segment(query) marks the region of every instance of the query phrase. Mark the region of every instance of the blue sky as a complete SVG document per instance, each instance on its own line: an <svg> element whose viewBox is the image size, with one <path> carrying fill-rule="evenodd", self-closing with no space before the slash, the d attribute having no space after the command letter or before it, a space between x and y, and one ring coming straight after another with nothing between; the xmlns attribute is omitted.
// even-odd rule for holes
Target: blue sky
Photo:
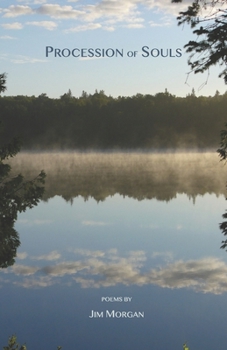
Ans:
<svg viewBox="0 0 227 350"><path fill-rule="evenodd" d="M222 79L218 78L219 71L218 67L211 70L207 84L201 90L200 88L207 79L207 74L190 75L186 85L185 83L189 69L187 62L188 57L183 48L184 44L192 38L191 29L186 27L182 28L177 26L176 16L183 5L173 5L170 0L159 1L155 0L70 0L66 1L54 0L24 0L10 1L1 0L0 5L0 41L1 49L0 54L1 72L7 72L7 90L5 95L39 95L45 92L49 97L58 98L70 89L73 95L77 97L84 91L92 94L96 90L104 90L107 95L118 96L131 96L138 93L147 94L153 94L167 90L171 93L180 96L186 96L194 88L197 95L214 95L215 91L225 92L226 88ZM114 53L113 57L88 57L88 49L99 49ZM53 47L53 52L46 57L46 47ZM182 56L177 58L176 49L181 50ZM72 52L75 48L77 53L79 57L73 57ZM116 50L121 51L123 56L115 56ZM144 53L142 49L145 45L149 55ZM133 53L136 52L135 57L127 57ZM161 48L164 55L168 57L161 57ZM191 1L183 1L185 6Z"/></svg>

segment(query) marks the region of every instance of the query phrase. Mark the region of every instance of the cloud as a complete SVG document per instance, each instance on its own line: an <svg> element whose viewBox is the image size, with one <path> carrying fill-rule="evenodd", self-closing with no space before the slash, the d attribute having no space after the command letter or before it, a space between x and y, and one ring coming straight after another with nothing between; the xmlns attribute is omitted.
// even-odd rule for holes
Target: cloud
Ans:
<svg viewBox="0 0 227 350"><path fill-rule="evenodd" d="M29 6L17 5L12 5L7 9L3 10L4 15L2 16L8 18L22 16L20 15L25 15L32 14L33 12L33 11Z"/></svg>
<svg viewBox="0 0 227 350"><path fill-rule="evenodd" d="M113 19L115 23L118 22L126 22L129 20L136 21L144 16L147 10L151 10L154 14L155 11L157 15L163 13L176 16L179 12L189 4L189 1L185 2L182 4L172 4L170 0L159 1L157 0L127 0L123 1L119 0L103 0L101 1L95 3L97 4L87 5L82 8L86 14L83 20L92 21L102 18L102 19L106 18ZM165 20L166 21L168 17L166 17Z"/></svg>
<svg viewBox="0 0 227 350"><path fill-rule="evenodd" d="M113 0L102 0L94 5L86 6L86 18L87 20L91 18L94 20L94 19L102 17L109 17L113 18L118 21L122 21L126 19L128 16L133 16L135 17L138 12L134 12L137 10L137 5L135 1L131 1L127 0L123 1Z"/></svg>
<svg viewBox="0 0 227 350"><path fill-rule="evenodd" d="M16 22L12 23L8 23L0 25L5 29L14 30L21 30L23 27L22 23Z"/></svg>
<svg viewBox="0 0 227 350"><path fill-rule="evenodd" d="M164 17L163 17L158 21L160 22L149 21L149 25L152 27L162 27L169 26L173 24L173 20L170 17L166 16Z"/></svg>
<svg viewBox="0 0 227 350"><path fill-rule="evenodd" d="M66 32L76 32L101 28L104 30L112 31L116 29L116 25L118 25L129 28L141 28L145 26L145 15L149 9L153 14L155 13L159 15L164 13L166 16L161 18L158 22L150 21L150 26L166 26L172 24L170 15L176 16L182 8L189 4L188 0L183 4L171 4L170 0L165 0L161 2L156 0L103 0L87 3L84 5L80 2L76 0L69 0L67 1L73 5L61 5L57 3L48 3L44 0L37 0L33 1L25 1L26 4L22 5L12 5L5 9L0 9L3 17L8 18L14 18L20 16L32 16L36 15L65 20L71 19L79 22L69 30L65 29ZM29 23L51 30L55 29L56 24L48 25L48 21L29 21Z"/></svg>
<svg viewBox="0 0 227 350"><path fill-rule="evenodd" d="M100 221L84 220L86 221L82 221L82 225L87 226L107 226L110 224L105 222Z"/></svg>
<svg viewBox="0 0 227 350"><path fill-rule="evenodd" d="M188 7L188 5L191 5L191 0L186 0L181 3L175 4L177 3L171 3L171 1L167 0L161 0L163 1L155 0L142 0L142 3L150 9L156 10L158 12L162 13L162 12L174 15L175 16L179 14L179 12Z"/></svg>
<svg viewBox="0 0 227 350"><path fill-rule="evenodd" d="M13 40L16 38L11 36L5 35L4 36L0 36L0 39L3 40Z"/></svg>
<svg viewBox="0 0 227 350"><path fill-rule="evenodd" d="M51 286L57 283L56 282L56 281L46 276L42 276L42 277L35 279L34 278L30 279L26 279L22 281L16 282L13 284L26 288L33 288L42 287L42 288Z"/></svg>
<svg viewBox="0 0 227 350"><path fill-rule="evenodd" d="M39 63L43 63L48 61L42 59L32 58L31 57L18 55L17 58L11 59L11 62L17 64ZM28 222L30 224L42 225L44 224L51 223L51 221L49 220L34 220L32 223Z"/></svg>
<svg viewBox="0 0 227 350"><path fill-rule="evenodd" d="M144 28L145 26L145 22L144 18L140 17L141 15L142 14L138 12L135 12L125 17L125 19L121 22L126 23L121 25L122 26L126 28L135 28L133 29ZM139 17L137 17L138 15Z"/></svg>
<svg viewBox="0 0 227 350"><path fill-rule="evenodd" d="M17 256L17 259L23 260L27 258L28 254L25 252L20 252L22 253L17 253L16 258Z"/></svg>
<svg viewBox="0 0 227 350"><path fill-rule="evenodd" d="M34 286L37 280L37 285L44 286L52 285L50 278L60 278L64 277L70 279L69 284L73 281L77 283L83 288L94 288L107 287L121 285L129 286L134 285L140 286L149 285L159 286L160 288L179 289L185 288L202 293L222 294L227 292L227 264L219 259L211 257L198 260L178 261L172 262L172 256L171 252L153 252L152 258L161 257L166 263L159 267L149 268L149 264L150 260L147 262L147 257L145 251L130 251L122 256L119 253L115 248L108 251L79 249L75 249L74 253L81 256L81 260L60 262L54 265L49 265L42 267L21 265L17 264L11 267L8 271L18 276L31 276L32 282L27 279L25 285L23 281L18 283L23 286ZM46 255L39 256L36 260L47 260L51 261L60 258L60 253L53 251ZM39 281L40 274L48 278Z"/></svg>
<svg viewBox="0 0 227 350"><path fill-rule="evenodd" d="M43 4L47 2L47 0L17 0L17 2L23 2L27 4L27 5L30 4L36 5L37 4Z"/></svg>
<svg viewBox="0 0 227 350"><path fill-rule="evenodd" d="M45 255L43 255L36 257L32 257L33 260L45 260L50 261L57 260L61 258L61 254L56 251L53 251Z"/></svg>
<svg viewBox="0 0 227 350"><path fill-rule="evenodd" d="M89 268L89 265L80 261L75 261L77 262L72 261L74 262L66 262L60 263L56 265L52 266L47 266L43 268L42 269L41 271L48 275L53 276L60 276L76 274L78 272L84 269Z"/></svg>
<svg viewBox="0 0 227 350"><path fill-rule="evenodd" d="M33 3L34 4L43 4L47 2L46 0L34 0Z"/></svg>
<svg viewBox="0 0 227 350"><path fill-rule="evenodd" d="M137 23L134 24L132 23L125 25L125 27L130 28L139 29L137 28L142 28L145 26L143 24Z"/></svg>
<svg viewBox="0 0 227 350"><path fill-rule="evenodd" d="M105 256L105 252L99 250L95 251L88 250L84 249L78 249L74 250L74 253L82 256L91 257L101 257Z"/></svg>
<svg viewBox="0 0 227 350"><path fill-rule="evenodd" d="M81 25L74 27L71 28L67 30L64 31L67 33L74 32L78 32L90 30L99 29L102 27L101 24L97 23L88 23L90 24Z"/></svg>
<svg viewBox="0 0 227 350"><path fill-rule="evenodd" d="M82 288L96 288L114 286L118 284L129 286L133 284L140 286L152 284L164 288L177 289L184 288L188 288L198 292L217 294L221 294L227 291L227 279L226 281L227 265L223 262L214 258L208 258L195 261L186 261L188 262L179 261L161 268L150 270L152 271L142 274L137 267L139 267L134 261L134 265L130 260L124 259L120 259L118 263L114 264L107 264L94 261L89 273L96 276L98 275L102 278L96 279L92 279L91 276L85 277L75 277L74 280L81 285Z"/></svg>
<svg viewBox="0 0 227 350"><path fill-rule="evenodd" d="M110 250L100 257L95 258L91 257L91 252L87 250L88 259L81 263L80 267L82 272L86 277L80 276L76 276L72 278L83 287L81 288L86 288L91 287L95 288L104 287L114 286L118 284L122 284L127 285L135 284L142 285L144 277L139 274L139 270L143 265L143 264L146 259L145 253L142 251L132 251L128 253L126 257L121 257L118 255L116 250ZM97 280L96 281L91 278L92 276L96 276Z"/></svg>
<svg viewBox="0 0 227 350"><path fill-rule="evenodd" d="M103 0L94 4L89 4L81 8L85 14L80 18L86 22L94 22L98 20L102 25L102 29L109 30L114 30L117 24L121 25L119 26L125 25L125 26L131 22L131 26L144 19L140 17L141 13L137 8L140 1L124 0L126 1L110 0Z"/></svg>
<svg viewBox="0 0 227 350"><path fill-rule="evenodd" d="M57 4L45 4L37 8L35 12L38 14L53 17L51 18L64 19L80 19L80 16L84 15L84 13L83 11L74 9L72 6L61 6Z"/></svg>
<svg viewBox="0 0 227 350"><path fill-rule="evenodd" d="M154 284L164 288L178 289L181 288L190 288L196 291L206 293L221 294L227 291L227 282L226 278L227 270L227 265L222 261L218 259L214 258L205 258L197 261L193 260L185 262L183 261L178 261L170 265L159 270L152 270L147 279Z"/></svg>
<svg viewBox="0 0 227 350"><path fill-rule="evenodd" d="M56 23L52 21L35 21L31 22L26 22L26 25L30 25L40 27L42 27L48 30L53 30L57 28L57 23Z"/></svg>
<svg viewBox="0 0 227 350"><path fill-rule="evenodd" d="M144 260L143 261L144 257L139 256L135 257L131 256L127 258L122 258L118 257L115 261L106 262L98 259L90 259L90 267L89 271L88 278L79 276L74 278L75 281L80 284L83 289L89 287L95 288L115 286L121 284L128 286L133 285L138 285L140 286L145 284L146 278L144 275L139 272L139 268ZM92 274L94 276L98 276L98 279L91 279Z"/></svg>
<svg viewBox="0 0 227 350"><path fill-rule="evenodd" d="M17 265L12 266L10 272L11 270L14 274L19 275L25 275L30 276L28 275L33 275L40 269L37 267L35 267L22 265L15 264Z"/></svg>

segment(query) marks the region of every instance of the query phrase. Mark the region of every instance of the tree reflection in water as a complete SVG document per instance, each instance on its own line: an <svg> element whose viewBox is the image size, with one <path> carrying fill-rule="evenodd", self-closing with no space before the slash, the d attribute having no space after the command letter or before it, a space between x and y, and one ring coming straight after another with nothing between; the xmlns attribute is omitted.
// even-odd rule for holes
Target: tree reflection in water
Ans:
<svg viewBox="0 0 227 350"><path fill-rule="evenodd" d="M226 125L226 129L221 131L220 136L221 136L220 147L217 151L219 155L221 161L227 161L227 123ZM223 222L219 224L219 226L224 236L227 236L227 221L223 221ZM227 246L227 239L223 241L222 242L221 249L225 249ZM227 211L221 216L225 219L227 219Z"/></svg>
<svg viewBox="0 0 227 350"><path fill-rule="evenodd" d="M14 139L10 144L1 146L0 149L0 267L5 268L14 264L17 250L20 244L19 236L17 232L14 228L14 226L18 213L21 212L38 204L44 192L45 172L41 171L36 178L26 182L21 174L13 177L10 176L11 166L5 162L10 158L14 157L20 151L20 145L18 140Z"/></svg>
<svg viewBox="0 0 227 350"><path fill-rule="evenodd" d="M224 236L227 236L227 221L223 221L223 222L219 224L219 226ZM227 247L227 239L223 241L222 242L221 248L224 249ZM227 212L223 214L222 217L225 219L227 219Z"/></svg>

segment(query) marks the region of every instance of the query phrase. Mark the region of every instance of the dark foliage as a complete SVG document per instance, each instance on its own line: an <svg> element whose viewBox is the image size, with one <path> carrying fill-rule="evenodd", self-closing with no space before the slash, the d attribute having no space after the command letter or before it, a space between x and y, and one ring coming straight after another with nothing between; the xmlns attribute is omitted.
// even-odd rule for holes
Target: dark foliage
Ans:
<svg viewBox="0 0 227 350"><path fill-rule="evenodd" d="M44 190L44 184L45 174L42 170L36 178L26 182L21 174L14 177L10 177L10 173L11 167L3 161L13 156L18 152L18 144L16 140L13 142L0 148L0 267L4 268L14 264L16 255L17 249L20 244L19 236L13 226L17 218L17 214L24 211L28 208L32 208L33 206L37 205L43 194Z"/></svg>
<svg viewBox="0 0 227 350"><path fill-rule="evenodd" d="M2 73L1 75L0 73L0 93L5 91L7 89L6 86L6 73Z"/></svg>
<svg viewBox="0 0 227 350"><path fill-rule="evenodd" d="M8 345L3 347L3 350L27 350L27 348L25 344L24 345L20 345L17 341L17 339L16 335L11 335L13 336L9 337L8 341ZM63 347L59 346L58 345L57 350L61 350L62 348Z"/></svg>
<svg viewBox="0 0 227 350"><path fill-rule="evenodd" d="M0 97L0 104L1 117L4 127L4 144L12 135L19 136L23 139L23 149L30 149L115 149L139 149L196 148L216 148L219 142L219 134L226 122L227 94L221 95L217 93L212 97L196 97L194 92L183 98L177 97L166 91L155 95L143 95L139 94L131 97L121 97L115 98L105 95L103 90L92 95L84 93L81 97L77 98L65 94L59 99L52 99L43 94L38 97L17 96L13 97ZM11 150L2 148L3 155Z"/></svg>
<svg viewBox="0 0 227 350"><path fill-rule="evenodd" d="M19 235L13 226L17 218L17 214L24 211L28 208L31 208L37 204L43 195L44 189L45 174L42 170L39 175L34 179L26 182L21 174L13 177L10 176L11 166L4 162L14 156L19 152L21 145L19 139L14 138L11 143L4 144L1 139L0 152L0 267L4 268L14 264L16 255L17 249L20 244ZM6 73L0 75L0 93L6 90ZM11 138L11 135L7 135L7 139Z"/></svg>
<svg viewBox="0 0 227 350"><path fill-rule="evenodd" d="M196 36L196 40L191 40L185 45L186 51L191 54L188 63L191 68L191 71L195 73L202 73L209 70L210 67L218 64L222 67L219 76L224 78L224 82L227 83L227 48L226 44L227 32L227 0L214 0L210 1L202 0L194 0L186 11L179 12L178 21L178 25L189 24L193 28L193 32ZM172 0L173 3L184 2L181 0Z"/></svg>
<svg viewBox="0 0 227 350"><path fill-rule="evenodd" d="M227 221L223 221L219 226L224 236L227 236ZM222 242L221 248L223 249L227 248L227 239L223 241ZM227 219L227 212L222 215L223 219Z"/></svg>

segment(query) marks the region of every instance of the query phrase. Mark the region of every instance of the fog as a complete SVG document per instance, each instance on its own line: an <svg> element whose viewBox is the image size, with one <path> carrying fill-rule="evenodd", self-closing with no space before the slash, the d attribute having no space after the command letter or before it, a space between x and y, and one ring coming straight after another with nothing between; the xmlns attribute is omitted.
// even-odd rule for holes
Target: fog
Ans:
<svg viewBox="0 0 227 350"><path fill-rule="evenodd" d="M125 152L85 152L54 152L36 153L22 152L10 161L12 168L12 174L22 173L25 177L30 179L35 177L42 169L46 172L47 176L46 180L44 200L59 195L67 200L71 200L78 196L82 196L85 200L92 196L96 201L104 200L109 196L117 194L134 198L138 200L155 198L159 200L169 201L177 196L175 195L184 193L195 201L196 196L214 192L217 196L226 194L226 168L224 162L220 162L218 155L214 152L190 153L153 153L133 152L129 153Z"/></svg>

